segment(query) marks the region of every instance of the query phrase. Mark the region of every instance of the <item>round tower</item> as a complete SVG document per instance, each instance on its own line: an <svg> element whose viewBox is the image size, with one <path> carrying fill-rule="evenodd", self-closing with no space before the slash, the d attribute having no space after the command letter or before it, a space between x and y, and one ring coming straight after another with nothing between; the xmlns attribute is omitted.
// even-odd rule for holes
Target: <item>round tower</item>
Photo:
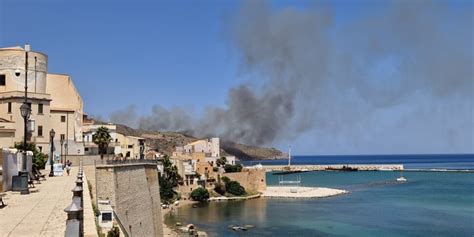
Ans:
<svg viewBox="0 0 474 237"><path fill-rule="evenodd" d="M9 48L0 48L0 92L11 91L24 91L25 79L25 62L26 60L25 49L20 47L13 47ZM39 52L29 51L28 54L28 78L27 76L28 93L46 93L46 80L48 59L47 55ZM19 72L18 77L15 72Z"/></svg>

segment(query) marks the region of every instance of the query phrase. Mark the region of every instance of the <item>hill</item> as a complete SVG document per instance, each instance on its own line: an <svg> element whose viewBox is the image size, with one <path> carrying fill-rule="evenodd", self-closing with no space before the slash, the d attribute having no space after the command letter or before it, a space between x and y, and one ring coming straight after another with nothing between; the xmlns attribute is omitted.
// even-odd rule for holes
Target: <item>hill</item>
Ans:
<svg viewBox="0 0 474 237"><path fill-rule="evenodd" d="M163 132L149 131L140 129L136 129L120 124L116 124L118 133L131 136L139 136L145 138L148 146L155 150L164 154L171 154L174 150L176 146L182 146L200 139L187 134L175 132ZM226 155L231 155L235 156L241 160L268 159L273 159L285 157L288 155L274 148L259 147L237 143L230 141L225 141L221 140L221 154Z"/></svg>

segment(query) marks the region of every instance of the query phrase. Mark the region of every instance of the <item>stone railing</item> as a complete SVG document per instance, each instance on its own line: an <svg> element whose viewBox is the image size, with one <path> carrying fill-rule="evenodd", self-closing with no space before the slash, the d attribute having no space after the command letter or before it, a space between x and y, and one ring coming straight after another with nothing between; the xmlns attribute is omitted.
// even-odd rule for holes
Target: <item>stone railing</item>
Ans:
<svg viewBox="0 0 474 237"><path fill-rule="evenodd" d="M144 159L119 159L121 160L116 159L114 160L96 160L95 163L96 167L98 165L112 165L131 164L154 164L154 165L158 164L158 160Z"/></svg>
<svg viewBox="0 0 474 237"><path fill-rule="evenodd" d="M79 167L79 170L76 182L76 186L72 189L73 195L71 204L64 209L67 214L66 226L65 237L81 237L84 235L83 232L84 227L83 226L84 213L83 212L83 203L84 205L83 198L83 174L82 163Z"/></svg>

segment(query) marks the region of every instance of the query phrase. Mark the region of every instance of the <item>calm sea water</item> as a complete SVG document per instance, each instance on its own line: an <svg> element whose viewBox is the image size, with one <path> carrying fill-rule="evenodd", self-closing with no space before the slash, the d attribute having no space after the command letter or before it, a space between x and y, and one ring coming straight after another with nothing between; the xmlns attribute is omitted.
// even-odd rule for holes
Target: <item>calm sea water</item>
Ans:
<svg viewBox="0 0 474 237"><path fill-rule="evenodd" d="M346 195L319 199L258 199L243 201L204 204L196 208L185 207L166 217L166 222L172 224L177 221L194 224L199 228L207 231L210 236L474 236L474 172L403 172L409 182L401 184L394 181L400 174L396 172L378 172L312 172L300 174L304 186L319 186L345 189L352 192ZM460 157L446 156L444 160L438 157L415 157L416 162L404 160L400 157L384 157L382 162L363 157L360 163L401 163L413 168L442 169L466 169L474 167L474 155ZM256 225L247 232L236 232L229 229L228 225L245 225L247 224ZM302 161L320 163L320 157L295 157L294 163ZM278 176L268 173L267 178L267 185L277 185ZM339 163L356 163L353 158ZM285 179L296 179L295 175L286 175Z"/></svg>

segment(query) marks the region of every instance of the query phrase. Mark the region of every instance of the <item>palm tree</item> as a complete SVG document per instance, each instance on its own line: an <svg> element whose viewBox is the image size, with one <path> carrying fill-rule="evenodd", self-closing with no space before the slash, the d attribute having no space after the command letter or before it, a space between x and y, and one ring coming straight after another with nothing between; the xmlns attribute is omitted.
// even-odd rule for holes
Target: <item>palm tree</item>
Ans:
<svg viewBox="0 0 474 237"><path fill-rule="evenodd" d="M98 145L99 153L101 155L101 159L103 159L103 155L107 152L108 145L112 140L111 135L110 137L109 131L107 127L102 126L98 128L95 134L93 134L92 139L93 142Z"/></svg>

